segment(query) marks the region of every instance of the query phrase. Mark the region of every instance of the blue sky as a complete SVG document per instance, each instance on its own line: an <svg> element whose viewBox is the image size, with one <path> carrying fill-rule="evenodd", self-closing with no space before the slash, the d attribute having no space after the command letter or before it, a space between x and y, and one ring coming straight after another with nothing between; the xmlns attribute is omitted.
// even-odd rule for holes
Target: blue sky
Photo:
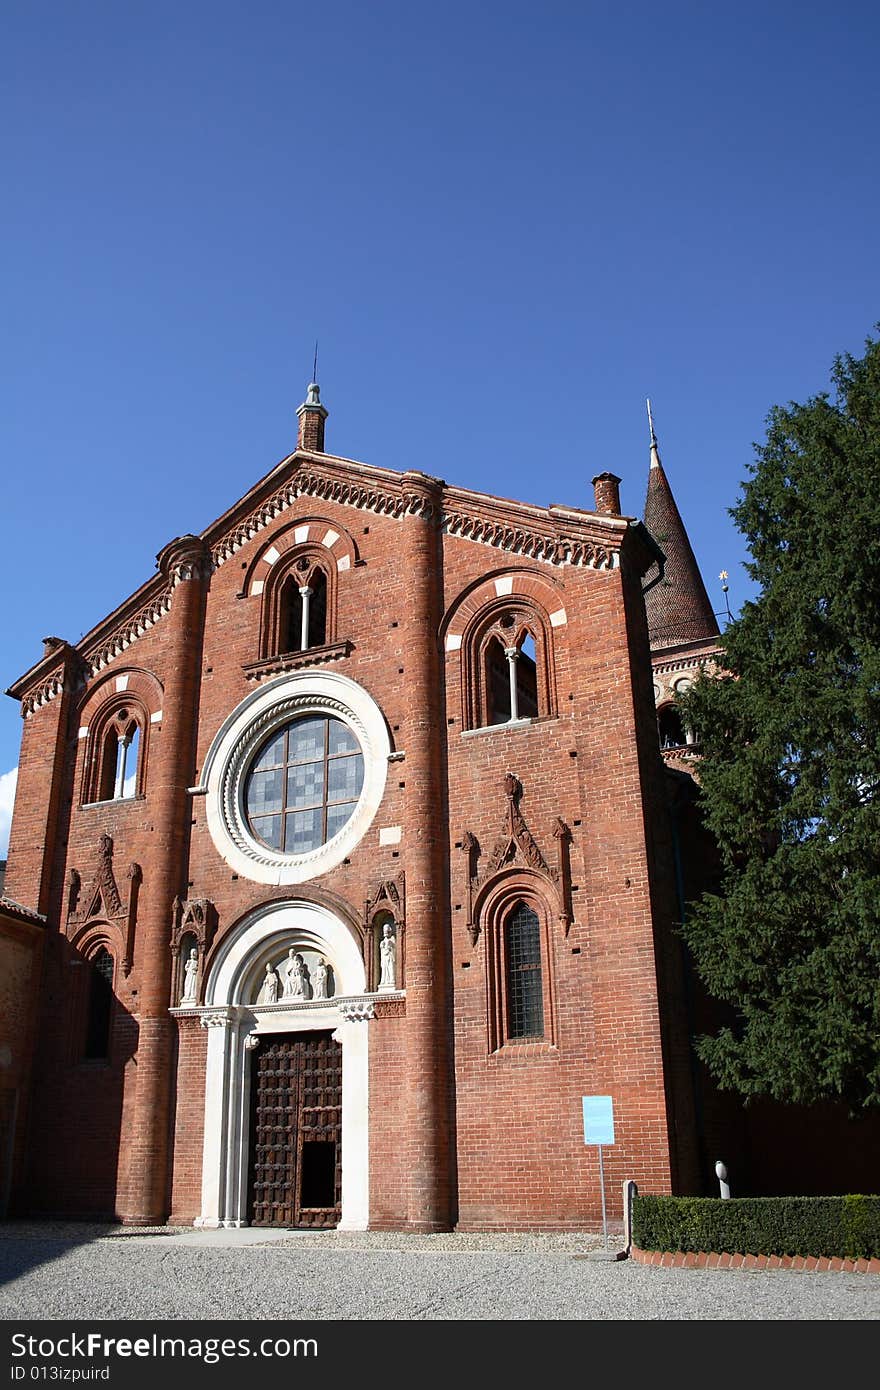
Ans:
<svg viewBox="0 0 880 1390"><path fill-rule="evenodd" d="M460 485L535 502L591 506L591 476L609 467L621 476L625 510L641 513L649 459L644 397L651 395L663 460L714 601L722 607L718 571L728 569L734 610L747 594L743 543L728 517L771 405L825 390L835 352L859 352L880 316L877 60L880 20L877 4L542 3L335 3L6 0L5 14L3 286L2 435L5 575L1 689L37 661L48 633L75 641L153 573L155 553L174 535L202 529L291 449L317 337L329 451L392 468L419 468ZM0 706L0 854L20 735L19 708L7 697Z"/></svg>

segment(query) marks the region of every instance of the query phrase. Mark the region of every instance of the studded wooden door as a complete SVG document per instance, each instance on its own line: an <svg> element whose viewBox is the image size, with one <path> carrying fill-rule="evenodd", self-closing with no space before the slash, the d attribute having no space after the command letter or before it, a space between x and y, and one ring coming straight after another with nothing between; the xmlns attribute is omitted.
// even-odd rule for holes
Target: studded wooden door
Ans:
<svg viewBox="0 0 880 1390"><path fill-rule="evenodd" d="M326 1031L263 1037L252 1056L252 1106L250 1160L251 1224L316 1228L336 1226L341 1216L341 1047Z"/></svg>

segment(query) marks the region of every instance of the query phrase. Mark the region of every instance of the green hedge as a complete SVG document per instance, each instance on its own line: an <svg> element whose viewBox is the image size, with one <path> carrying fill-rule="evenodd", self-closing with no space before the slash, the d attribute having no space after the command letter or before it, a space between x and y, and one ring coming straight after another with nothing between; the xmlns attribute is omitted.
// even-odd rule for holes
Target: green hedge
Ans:
<svg viewBox="0 0 880 1390"><path fill-rule="evenodd" d="M714 1198L637 1195L633 1203L632 1241L639 1249L677 1252L721 1252L768 1255L837 1256L847 1258L880 1258L880 1196Z"/></svg>

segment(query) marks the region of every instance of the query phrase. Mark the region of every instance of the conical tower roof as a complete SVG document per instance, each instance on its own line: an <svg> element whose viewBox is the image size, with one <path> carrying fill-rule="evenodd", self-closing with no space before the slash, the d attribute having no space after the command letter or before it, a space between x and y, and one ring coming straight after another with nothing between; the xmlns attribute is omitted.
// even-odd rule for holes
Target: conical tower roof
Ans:
<svg viewBox="0 0 880 1390"><path fill-rule="evenodd" d="M664 578L646 592L645 599L651 650L675 647L718 637L719 628L685 528L660 459L648 402L651 425L651 461L644 515L644 523L667 557ZM654 576L653 572L645 578L648 583Z"/></svg>

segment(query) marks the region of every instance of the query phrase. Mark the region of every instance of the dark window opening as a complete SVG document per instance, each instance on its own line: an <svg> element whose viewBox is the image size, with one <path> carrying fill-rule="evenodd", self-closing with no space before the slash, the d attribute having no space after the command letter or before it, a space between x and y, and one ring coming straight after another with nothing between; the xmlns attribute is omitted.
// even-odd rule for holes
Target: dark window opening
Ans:
<svg viewBox="0 0 880 1390"><path fill-rule="evenodd" d="M494 725L508 722L511 718L511 701L509 663L503 647L498 639L492 637L486 649L485 658L487 725Z"/></svg>
<svg viewBox="0 0 880 1390"><path fill-rule="evenodd" d="M542 1038L544 1033L540 927L538 915L524 903L518 903L505 924L505 955L506 959L508 1039Z"/></svg>
<svg viewBox="0 0 880 1390"><path fill-rule="evenodd" d="M336 1141L303 1140L302 1149L300 1200L300 1208L320 1209L333 1208L335 1204Z"/></svg>
<svg viewBox="0 0 880 1390"><path fill-rule="evenodd" d="M666 749L684 747L687 741L681 719L674 707L667 706L658 711L658 729L661 748Z"/></svg>
<svg viewBox="0 0 880 1390"><path fill-rule="evenodd" d="M324 645L327 639L326 631L327 615L327 580L323 571L316 568L310 579L311 594L309 600L307 644L309 648Z"/></svg>
<svg viewBox="0 0 880 1390"><path fill-rule="evenodd" d="M86 1059L106 1059L109 1054L110 1034L114 996L112 987L114 966L112 955L102 947L90 961L88 1005L85 1051Z"/></svg>
<svg viewBox="0 0 880 1390"><path fill-rule="evenodd" d="M302 618L302 602L296 580L289 577L283 584L280 599L281 619L279 637L279 651L284 652L300 651Z"/></svg>
<svg viewBox="0 0 880 1390"><path fill-rule="evenodd" d="M116 780L116 776L118 749L118 738L115 725L111 725L104 739L100 752L100 769L96 800L103 801L113 799Z"/></svg>
<svg viewBox="0 0 880 1390"><path fill-rule="evenodd" d="M538 712L537 666L534 637L527 632L519 648L519 653L516 662L517 718L537 718Z"/></svg>

